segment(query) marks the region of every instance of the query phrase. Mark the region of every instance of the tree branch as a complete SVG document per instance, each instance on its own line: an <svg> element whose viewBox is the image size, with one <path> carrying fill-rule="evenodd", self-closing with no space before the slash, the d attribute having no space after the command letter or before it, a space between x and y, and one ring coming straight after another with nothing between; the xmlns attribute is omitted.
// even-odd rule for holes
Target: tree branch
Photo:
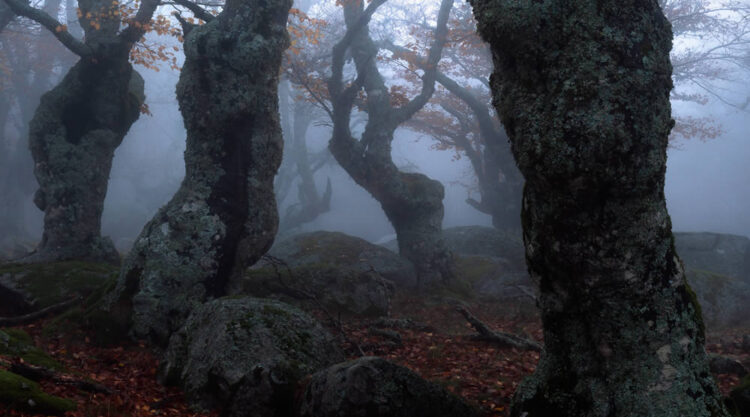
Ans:
<svg viewBox="0 0 750 417"><path fill-rule="evenodd" d="M484 323L471 314L468 310L462 307L457 307L457 311L462 314L465 318L479 334L479 337L483 340L492 342L502 346L534 351L541 352L543 349L542 345L532 340L528 340L512 334L493 331Z"/></svg>
<svg viewBox="0 0 750 417"><path fill-rule="evenodd" d="M443 47L447 41L448 32L447 23L454 0L442 0L438 15L437 24L435 31L435 40L429 51L428 57L423 68L424 74L422 78L422 89L419 95L400 108L395 111L395 120L398 125L408 120L426 104L434 93L436 76L438 69L438 63L441 59Z"/></svg>
<svg viewBox="0 0 750 417"><path fill-rule="evenodd" d="M24 315L12 317L0 317L0 326L13 326L30 323L47 315L59 312L64 311L81 301L81 297L78 297L44 308L35 312Z"/></svg>
<svg viewBox="0 0 750 417"><path fill-rule="evenodd" d="M141 5L134 18L129 23L127 27L120 33L119 38L124 41L130 43L134 43L141 39L141 38L145 33L147 26L151 19L156 9L160 5L160 0L142 0Z"/></svg>
<svg viewBox="0 0 750 417"><path fill-rule="evenodd" d="M172 0L177 4L186 8L192 12L195 17L205 21L205 22L209 22L216 17L201 7L197 4L188 0Z"/></svg>
<svg viewBox="0 0 750 417"><path fill-rule="evenodd" d="M81 57L87 57L93 54L91 48L71 35L59 21L43 11L24 3L20 0L0 0L5 2L7 5L16 15L28 18L38 23L53 34L65 47L75 54Z"/></svg>

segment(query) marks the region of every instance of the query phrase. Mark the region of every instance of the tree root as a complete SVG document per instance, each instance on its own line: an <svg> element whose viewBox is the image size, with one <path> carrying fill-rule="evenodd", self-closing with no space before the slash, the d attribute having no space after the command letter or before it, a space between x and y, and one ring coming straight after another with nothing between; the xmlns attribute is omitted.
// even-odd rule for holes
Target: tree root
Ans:
<svg viewBox="0 0 750 417"><path fill-rule="evenodd" d="M68 309L81 301L81 297L76 297L71 299L42 309L35 312L24 315L12 317L0 317L0 326L14 326L31 323L47 315L64 311Z"/></svg>

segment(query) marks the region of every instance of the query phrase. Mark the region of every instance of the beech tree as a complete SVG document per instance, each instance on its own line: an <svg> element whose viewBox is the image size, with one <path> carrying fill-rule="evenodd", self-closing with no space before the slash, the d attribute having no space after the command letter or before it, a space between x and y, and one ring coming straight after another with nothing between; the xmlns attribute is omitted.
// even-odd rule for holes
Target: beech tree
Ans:
<svg viewBox="0 0 750 417"><path fill-rule="evenodd" d="M125 262L116 286L107 303L111 312L128 314L134 336L149 339L158 345L165 345L173 331L179 328L194 306L212 298L225 295L228 282L258 260L271 246L279 225L273 187L273 180L281 160L282 138L279 120L277 90L282 53L290 43L285 26L292 0L228 0L216 18L196 4L185 0L176 0L204 21L206 25L194 26L178 15L183 25L185 60L177 86L177 97L187 132L185 158L186 174L179 190L144 228Z"/></svg>
<svg viewBox="0 0 750 417"><path fill-rule="evenodd" d="M43 237L35 253L25 258L26 262L74 259L119 263L119 256L110 239L101 237L101 216L114 152L139 114L144 101L143 80L128 61L134 45L145 33L159 0L143 0L137 13L125 22L119 1L89 0L79 2L79 21L85 35L82 41L73 36L55 17L20 0L3 0L15 14L34 20L48 30L68 49L80 58L56 87L44 95L30 123L29 141L39 187L34 199L35 204L45 212Z"/></svg>
<svg viewBox="0 0 750 417"><path fill-rule="evenodd" d="M442 0L438 15L434 41L427 58L427 67L422 77L422 89L416 97L403 103L394 100L393 89L389 89L377 65L378 48L370 36L368 23L373 13L386 0L374 0L365 8L362 1L343 1L346 34L333 48L331 77L328 82L328 91L331 98L333 129L329 149L339 163L355 182L364 188L379 202L396 232L401 255L414 262L420 282L432 282L439 279L448 280L453 276L452 257L442 238L443 201L444 191L442 184L422 174L401 172L392 161L391 148L395 130L423 107L433 93L437 66L446 37L446 26L453 0ZM360 140L354 138L350 125L352 110L361 89L364 89L364 107L368 118ZM351 51L356 69L356 79L346 86L343 79L346 51Z"/></svg>
<svg viewBox="0 0 750 417"><path fill-rule="evenodd" d="M684 270L675 248L663 191L669 133L673 125L669 97L672 86L670 56L672 36L670 26L656 1L636 0L507 2L502 0L471 0L482 37L490 43L495 67L491 80L495 106L507 130L518 165L526 180L522 217L528 267L533 278L539 281L545 348L535 372L518 387L510 414L514 416L727 416L709 369L705 347L705 332L697 300L686 282Z"/></svg>
<svg viewBox="0 0 750 417"><path fill-rule="evenodd" d="M0 194L3 198L0 202L0 235L9 240L32 239L33 234L26 226L27 211L26 204L30 201L37 186L33 173L33 163L27 144L29 122L33 116L40 97L59 81L61 73L65 73L73 63L74 56L55 39L53 35L35 23L26 19L16 18L14 13L4 2L0 2L0 127ZM45 0L40 6L42 11L57 16L65 5L60 0Z"/></svg>

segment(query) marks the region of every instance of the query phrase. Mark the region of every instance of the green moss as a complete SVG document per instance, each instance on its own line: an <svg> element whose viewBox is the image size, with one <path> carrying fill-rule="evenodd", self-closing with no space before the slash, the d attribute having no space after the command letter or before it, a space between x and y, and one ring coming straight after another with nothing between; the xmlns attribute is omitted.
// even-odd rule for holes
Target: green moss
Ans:
<svg viewBox="0 0 750 417"><path fill-rule="evenodd" d="M23 377L4 370L0 370L0 401L11 408L17 409L22 411L48 415L61 415L68 411L76 410L76 405L73 401L44 393L36 382L30 380Z"/></svg>
<svg viewBox="0 0 750 417"><path fill-rule="evenodd" d="M129 317L123 317L115 311L107 311L102 308L103 297L116 286L117 278L112 276L90 292L88 296L81 305L69 310L48 322L42 330L42 336L46 338L64 336L70 338L89 337L93 344L99 346L110 346L119 344L128 339Z"/></svg>
<svg viewBox="0 0 750 417"><path fill-rule="evenodd" d="M703 318L703 314L701 306L698 300L697 295L690 285L688 283L685 279L684 286L685 290L688 296L693 307L693 318L698 327L698 339L702 344L705 340L705 336L706 332L705 324Z"/></svg>
<svg viewBox="0 0 750 417"><path fill-rule="evenodd" d="M64 366L55 360L43 351L34 346L32 338L25 332L19 329L4 329L0 331L0 354L21 358L27 363L51 369L59 370L63 370Z"/></svg>
<svg viewBox="0 0 750 417"><path fill-rule="evenodd" d="M73 295L89 296L93 292L118 273L118 268L108 264L90 263L74 261L62 262L19 265L15 264L0 266L0 276L10 274L10 278L22 292L26 293L38 308L43 308L60 302L69 298Z"/></svg>

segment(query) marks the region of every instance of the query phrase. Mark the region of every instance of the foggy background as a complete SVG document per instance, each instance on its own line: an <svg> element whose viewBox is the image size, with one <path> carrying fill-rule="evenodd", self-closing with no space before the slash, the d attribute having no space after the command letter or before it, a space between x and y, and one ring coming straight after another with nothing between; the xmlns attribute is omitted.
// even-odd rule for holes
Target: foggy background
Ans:
<svg viewBox="0 0 750 417"><path fill-rule="evenodd" d="M665 192L675 231L706 231L737 234L750 237L750 137L750 113L721 104L717 101L704 106L679 107L674 110L713 118L724 130L718 138L705 141L679 139L672 144L669 153ZM141 115L115 154L102 222L102 234L111 237L120 251L129 249L142 227L162 205L166 203L177 189L184 174L183 152L185 147L185 133L174 93L179 74L167 64L159 64L160 71L136 67L145 80L147 100L151 115ZM466 157L456 159L455 151L432 150L433 140L403 128L397 132L393 147L393 159L401 169L421 172L443 184L446 192L444 226L475 225L492 226L490 216L480 213L464 202L476 180ZM319 190L325 189L326 177L330 177L333 187L331 210L312 222L293 231L326 230L342 231L374 242L395 238L394 231L376 200L360 187L330 158L329 163L314 176ZM36 209L29 196L24 205L27 209L24 219L19 219L30 236L40 240L42 229L42 212ZM330 138L328 128L321 126L308 130L308 146L311 151L325 149ZM750 96L749 77L745 75L726 86L738 98ZM279 208L281 213L294 202L296 193L292 192ZM177 45L175 38L151 36L154 41ZM178 65L183 60L178 51ZM10 175L30 175L26 172ZM478 197L476 190L471 196Z"/></svg>

